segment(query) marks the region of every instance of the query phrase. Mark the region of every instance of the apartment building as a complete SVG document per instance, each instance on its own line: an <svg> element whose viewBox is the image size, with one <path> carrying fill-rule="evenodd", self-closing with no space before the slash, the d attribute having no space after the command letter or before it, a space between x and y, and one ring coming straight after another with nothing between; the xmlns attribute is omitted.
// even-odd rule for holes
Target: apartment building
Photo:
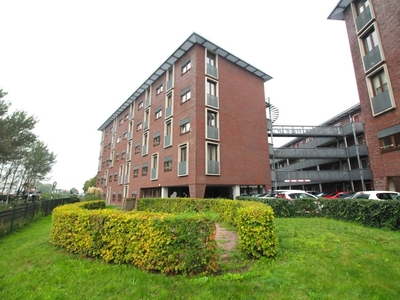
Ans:
<svg viewBox="0 0 400 300"><path fill-rule="evenodd" d="M400 111L398 107L400 103L400 6L399 0L353 0L340 0L327 19L334 20L345 20L360 99L360 104L365 127L365 135L368 146L370 167L373 175L372 189L381 190L393 190L400 191Z"/></svg>
<svg viewBox="0 0 400 300"><path fill-rule="evenodd" d="M102 134L98 165L97 186L103 189L104 197L108 203L122 203L123 199L129 197L185 197L212 198L216 197L233 198L251 190L264 191L272 186L268 150L268 141L266 137L267 123L265 108L264 83L272 77L194 32L133 93L98 129Z"/></svg>
<svg viewBox="0 0 400 300"><path fill-rule="evenodd" d="M357 104L317 126L285 126L269 125L269 136L274 138L283 137L294 137L289 142L278 148L270 148L271 161L272 183L275 189L302 189L308 191L324 192L328 193L342 191L346 192L372 189L372 175L369 162L368 152L364 132L363 117L360 106Z"/></svg>

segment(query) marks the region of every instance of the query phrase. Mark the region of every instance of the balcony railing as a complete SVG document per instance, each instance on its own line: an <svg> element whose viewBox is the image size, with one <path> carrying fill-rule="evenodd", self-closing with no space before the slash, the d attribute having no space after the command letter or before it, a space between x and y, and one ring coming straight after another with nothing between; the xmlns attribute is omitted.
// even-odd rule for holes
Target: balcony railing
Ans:
<svg viewBox="0 0 400 300"><path fill-rule="evenodd" d="M219 108L219 98L216 96L215 95L207 94L207 105L210 106L217 108Z"/></svg>
<svg viewBox="0 0 400 300"><path fill-rule="evenodd" d="M382 59L379 46L377 46L374 48L363 57L364 65L366 71L367 71L382 61Z"/></svg>
<svg viewBox="0 0 400 300"><path fill-rule="evenodd" d="M207 126L207 138L209 139L213 139L218 140L219 138L219 128L211 126Z"/></svg>
<svg viewBox="0 0 400 300"><path fill-rule="evenodd" d="M183 175L187 175L187 161L183 161L178 163L178 175L182 176Z"/></svg>
<svg viewBox="0 0 400 300"><path fill-rule="evenodd" d="M213 77L218 78L218 71L217 67L213 66L209 64L207 64L207 75L209 75Z"/></svg>
<svg viewBox="0 0 400 300"><path fill-rule="evenodd" d="M385 91L372 98L371 101L373 109L373 113L376 114L377 114L386 110L392 107L392 102L390 96L390 94L388 90Z"/></svg>
<svg viewBox="0 0 400 300"><path fill-rule="evenodd" d="M218 161L208 160L207 163L207 174L219 175L220 173L220 162Z"/></svg>

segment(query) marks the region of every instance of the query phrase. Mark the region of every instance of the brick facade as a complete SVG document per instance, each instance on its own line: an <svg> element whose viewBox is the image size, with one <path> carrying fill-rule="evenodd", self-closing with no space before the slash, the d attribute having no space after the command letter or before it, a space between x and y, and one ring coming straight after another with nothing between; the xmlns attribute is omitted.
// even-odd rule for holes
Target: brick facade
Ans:
<svg viewBox="0 0 400 300"><path fill-rule="evenodd" d="M387 138L391 135L399 133L396 125L400 124L400 24L400 8L398 0L371 0L367 1L355 1L347 5L343 12L343 17L335 17L332 12L331 19L344 19L346 25L353 62L365 127L365 134L368 146L369 157L374 180L374 190L400 190L399 180L400 176L400 143L393 143L388 145L383 142L383 137ZM376 113L373 106L374 89L371 82L373 77L383 70L387 79L387 90L392 103L391 107ZM367 56L368 52L365 48L364 43L368 34L372 31L376 32L381 60L369 69L364 68L363 56ZM372 16L362 28L357 27L356 19L360 14L355 4L360 3L365 6L365 10L369 10ZM340 5L348 1L340 1L336 9L339 9Z"/></svg>
<svg viewBox="0 0 400 300"><path fill-rule="evenodd" d="M236 197L242 189L251 186L264 191L271 187L271 178L269 162L264 90L264 82L272 78L248 64L247 69L228 58L229 53L221 48L210 49L201 44L206 40L194 33L122 106L98 129L103 132L102 136L97 185L103 189L104 197L110 203L117 203L135 194L139 197L169 197L175 191L178 196L203 197ZM211 112L217 116L216 125L219 135L215 138L207 135L207 112ZM218 105L214 106L207 103L207 81L211 81L217 87ZM181 158L181 149L184 144L187 148L187 173L181 176L178 165ZM211 53L215 58L215 65L219 75L208 74L207 53ZM173 100L172 115L167 117L167 99L169 94ZM171 126L171 145L167 145L164 140L169 122ZM211 157L211 150L207 150L207 145L218 148L216 159ZM164 170L164 161L172 158L172 170ZM190 120L190 129L182 134L180 126ZM208 160L217 165L217 171L207 171ZM155 159L157 155L157 178L151 178ZM190 99L181 104L181 96L190 90ZM181 68L190 59L190 69L183 73ZM142 175L142 169L147 164L149 173ZM167 87L170 74L172 74L172 88ZM160 137L160 144L153 143L156 136ZM135 145L139 145L140 152L135 154ZM156 90L162 85L163 89L159 94ZM190 47L182 47L195 40ZM138 177L133 175L138 168ZM147 143L147 154L143 152ZM160 111L161 117L155 113ZM147 134L148 140L144 142Z"/></svg>

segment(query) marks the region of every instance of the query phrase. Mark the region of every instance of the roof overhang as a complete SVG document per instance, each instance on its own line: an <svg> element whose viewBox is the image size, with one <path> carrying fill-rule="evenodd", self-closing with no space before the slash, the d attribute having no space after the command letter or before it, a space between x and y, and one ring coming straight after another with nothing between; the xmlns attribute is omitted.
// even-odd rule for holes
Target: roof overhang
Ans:
<svg viewBox="0 0 400 300"><path fill-rule="evenodd" d="M340 0L339 2L331 13L328 17L328 19L335 20L344 20L344 12L345 10L349 5L351 1L352 0Z"/></svg>
<svg viewBox="0 0 400 300"><path fill-rule="evenodd" d="M195 33L193 33L148 79L113 113L98 129L100 131L104 130L108 125L136 99L153 83L164 73L181 57L195 44L199 44L222 57L243 68L260 78L265 82L273 78L272 77L256 68L208 40Z"/></svg>

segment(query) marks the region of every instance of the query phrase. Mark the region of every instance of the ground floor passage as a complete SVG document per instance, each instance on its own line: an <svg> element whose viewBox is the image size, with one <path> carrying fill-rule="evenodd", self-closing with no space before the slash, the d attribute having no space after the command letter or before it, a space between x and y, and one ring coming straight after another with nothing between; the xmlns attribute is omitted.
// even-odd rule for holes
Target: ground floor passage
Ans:
<svg viewBox="0 0 400 300"><path fill-rule="evenodd" d="M133 197L140 198L168 198L179 197L202 198L214 198L235 199L237 196L244 195L260 194L266 192L265 186L261 185L222 185L224 186L216 185L205 185L199 184L197 185L189 185L166 187L143 188L129 192L129 189L126 185L124 191L112 191L110 187L107 188L105 194L103 195L108 204L122 204L124 199Z"/></svg>

